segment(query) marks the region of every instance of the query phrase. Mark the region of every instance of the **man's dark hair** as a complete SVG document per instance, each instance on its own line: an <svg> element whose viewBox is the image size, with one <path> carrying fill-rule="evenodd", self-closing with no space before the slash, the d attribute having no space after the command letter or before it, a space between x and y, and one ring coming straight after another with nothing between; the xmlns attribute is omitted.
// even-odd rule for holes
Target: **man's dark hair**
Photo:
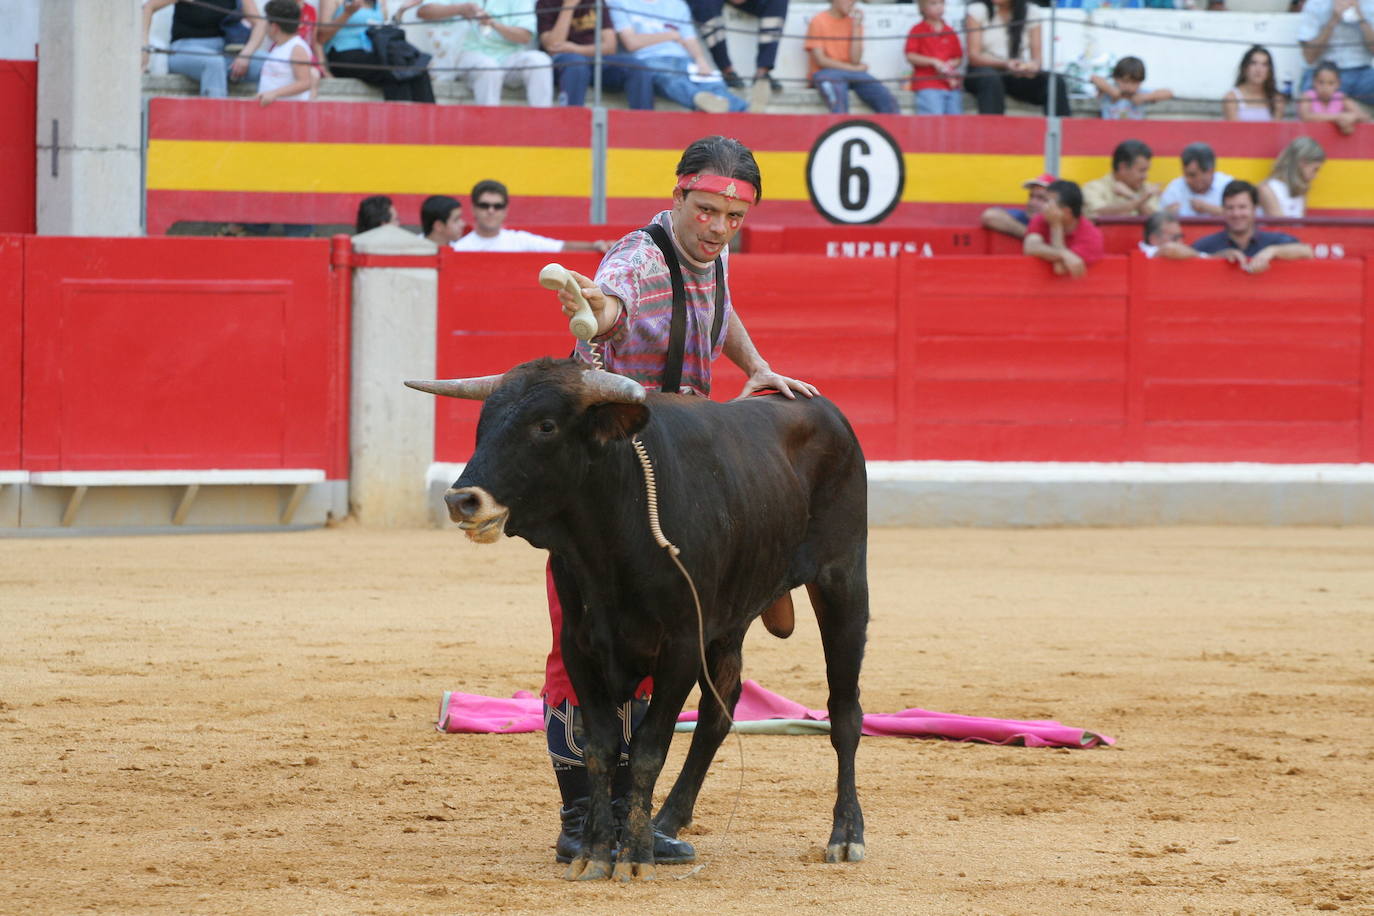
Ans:
<svg viewBox="0 0 1374 916"><path fill-rule="evenodd" d="M421 212L421 220L422 234L428 236L431 232L435 223L447 221L454 210L462 208L460 202L452 197L441 195L435 195L428 198L422 203Z"/></svg>
<svg viewBox="0 0 1374 916"><path fill-rule="evenodd" d="M1242 194L1248 195L1254 205L1258 205L1258 195L1257 188L1248 181L1236 179L1228 183L1224 189L1222 195L1223 204L1229 198Z"/></svg>
<svg viewBox="0 0 1374 916"><path fill-rule="evenodd" d="M390 219L393 203L391 199L384 195L375 195L366 198L359 203L356 222L356 233L362 233L386 224Z"/></svg>
<svg viewBox="0 0 1374 916"><path fill-rule="evenodd" d="M295 34L299 29L301 13L300 7L296 0L268 0L263 9L263 14L269 21L273 22L284 32L288 34Z"/></svg>
<svg viewBox="0 0 1374 916"><path fill-rule="evenodd" d="M1047 188L1048 192L1055 195L1060 205L1069 209L1075 218L1082 217L1083 199L1081 190L1078 184L1070 180L1060 179L1050 184Z"/></svg>
<svg viewBox="0 0 1374 916"><path fill-rule="evenodd" d="M490 179L486 179L476 183L471 192L471 199L474 207L482 195L490 193L497 193L501 198L503 203L509 203L509 196L507 187L501 182Z"/></svg>
<svg viewBox="0 0 1374 916"><path fill-rule="evenodd" d="M1195 164L1203 171L1211 171L1215 169L1216 163L1216 156L1214 150L1205 142L1195 142L1186 146L1181 153L1181 161L1185 168L1190 164Z"/></svg>
<svg viewBox="0 0 1374 916"><path fill-rule="evenodd" d="M676 168L676 176L699 173L704 171L753 184L756 191L756 203L762 200L761 174L752 152L737 140L718 135L698 139L685 150Z"/></svg>
<svg viewBox="0 0 1374 916"><path fill-rule="evenodd" d="M1143 240L1148 244L1151 236L1162 230L1163 226L1172 222L1177 222L1177 217L1164 210L1157 210L1148 217L1144 224L1143 233Z"/></svg>
<svg viewBox="0 0 1374 916"><path fill-rule="evenodd" d="M1142 141L1134 139L1127 139L1117 145L1112 154L1112 170L1115 171L1120 165L1130 165L1142 156L1148 159L1152 159L1152 149Z"/></svg>
<svg viewBox="0 0 1374 916"><path fill-rule="evenodd" d="M1146 72L1144 63L1139 57L1127 56L1118 61L1112 71L1112 77L1116 79L1129 79L1138 82L1144 82Z"/></svg>

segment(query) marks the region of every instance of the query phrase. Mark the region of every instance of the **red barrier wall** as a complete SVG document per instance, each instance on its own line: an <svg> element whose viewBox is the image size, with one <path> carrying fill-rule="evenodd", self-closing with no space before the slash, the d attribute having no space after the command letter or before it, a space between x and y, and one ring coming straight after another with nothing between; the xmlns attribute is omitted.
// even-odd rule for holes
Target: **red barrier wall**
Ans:
<svg viewBox="0 0 1374 916"><path fill-rule="evenodd" d="M23 347L23 305L24 275L23 238L16 236L0 236L0 470L22 469L21 424Z"/></svg>
<svg viewBox="0 0 1374 916"><path fill-rule="evenodd" d="M819 259L810 255L740 255L731 259L732 295L752 337L776 370L811 380L848 413L870 459L1345 462L1374 460L1374 378L1374 346L1365 341L1374 311L1374 266L1361 259L1278 263L1265 275L1251 276L1222 261L1164 262L1110 256L1079 280L1055 276L1046 264L1019 256L926 257L901 254L893 259ZM439 367L444 376L489 374L540 355L566 356L572 345L550 295L534 283L543 255L444 256L441 260ZM472 447L478 405L440 399L437 459L463 461ZM743 375L723 359L716 364L714 398L725 400L737 393ZM584 273L594 268L596 255L566 259Z"/></svg>
<svg viewBox="0 0 1374 916"><path fill-rule="evenodd" d="M0 111L5 115L0 120L0 232L31 233L36 230L35 192L36 186L36 107L37 61L0 61Z"/></svg>
<svg viewBox="0 0 1374 916"><path fill-rule="evenodd" d="M346 440L338 426L346 421L346 356L337 345L342 325L337 297L330 295L329 243L325 240L128 239L29 237L24 240L23 467L30 470L173 469L321 467L333 479L347 477Z"/></svg>

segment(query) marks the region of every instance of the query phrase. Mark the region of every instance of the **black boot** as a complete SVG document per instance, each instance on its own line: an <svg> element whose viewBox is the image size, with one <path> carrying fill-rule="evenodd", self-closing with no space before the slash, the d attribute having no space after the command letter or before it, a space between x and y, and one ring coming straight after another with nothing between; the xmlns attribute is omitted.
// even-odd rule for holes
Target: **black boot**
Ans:
<svg viewBox="0 0 1374 916"><path fill-rule="evenodd" d="M560 863L569 863L580 855L583 843L584 824L589 804L589 791L585 767L555 764L555 773L563 803L560 808L561 830L555 844L555 860Z"/></svg>

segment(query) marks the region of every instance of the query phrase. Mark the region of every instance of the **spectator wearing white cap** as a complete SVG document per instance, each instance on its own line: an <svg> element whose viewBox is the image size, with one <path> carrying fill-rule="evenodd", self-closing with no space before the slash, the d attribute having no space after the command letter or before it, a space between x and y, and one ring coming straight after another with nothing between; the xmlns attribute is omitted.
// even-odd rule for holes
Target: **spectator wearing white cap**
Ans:
<svg viewBox="0 0 1374 916"><path fill-rule="evenodd" d="M1022 187L1029 192L1026 207L1022 209L1010 209L999 207L990 207L981 214L981 223L983 227L1018 239L1024 239L1028 225L1032 217L1042 212L1045 203L1049 198L1048 187L1056 181L1056 176L1049 173L1045 173L1023 182Z"/></svg>

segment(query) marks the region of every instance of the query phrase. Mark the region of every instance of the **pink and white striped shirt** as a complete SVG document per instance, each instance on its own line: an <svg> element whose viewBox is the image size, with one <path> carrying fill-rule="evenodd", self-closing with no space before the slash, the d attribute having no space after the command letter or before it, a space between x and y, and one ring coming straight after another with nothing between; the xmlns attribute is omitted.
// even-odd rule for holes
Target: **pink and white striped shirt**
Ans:
<svg viewBox="0 0 1374 916"><path fill-rule="evenodd" d="M607 333L594 340L600 347L603 367L608 371L627 376L656 391L665 369L672 311L672 283L663 255L646 232L635 230L620 240L605 254L594 279L604 292L624 302L621 315ZM700 268L687 259L679 246L677 252L682 271L688 315L680 389L685 393L709 396L711 385L711 363L724 347L713 347L710 336L714 315L715 265ZM722 252L727 281L722 328L728 328L732 306L728 291L728 252ZM672 238L671 211L664 210L652 220L665 228ZM580 360L591 364L591 346L580 340L575 351Z"/></svg>

